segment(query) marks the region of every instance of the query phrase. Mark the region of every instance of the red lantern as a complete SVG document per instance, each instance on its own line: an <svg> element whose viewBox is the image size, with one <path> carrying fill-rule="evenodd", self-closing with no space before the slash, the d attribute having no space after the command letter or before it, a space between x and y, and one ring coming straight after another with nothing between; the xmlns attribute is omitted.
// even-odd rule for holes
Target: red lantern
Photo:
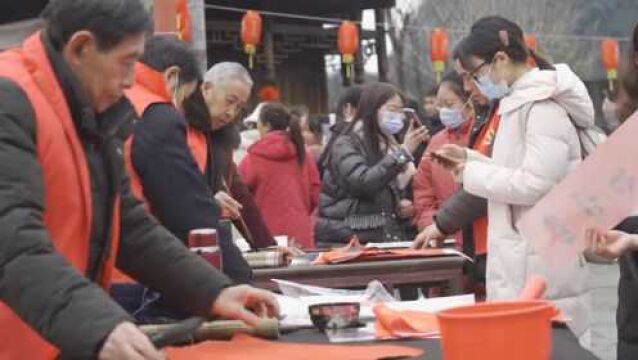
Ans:
<svg viewBox="0 0 638 360"><path fill-rule="evenodd" d="M359 48L359 38L358 29L354 23L350 21L343 21L338 30L338 47L342 57L342 61L346 67L346 77L351 79L352 72L352 68L354 61L354 57Z"/></svg>
<svg viewBox="0 0 638 360"><path fill-rule="evenodd" d="M524 37L524 41L528 49L535 51L537 50L537 39L535 34L525 34ZM530 56L527 61L528 65L535 67L536 67L536 62L535 62L533 57Z"/></svg>
<svg viewBox="0 0 638 360"><path fill-rule="evenodd" d="M440 28L434 28L431 34L430 43L430 55L434 70L436 74L437 78L438 83L445 68L445 63L448 58L448 37L447 33L444 29Z"/></svg>
<svg viewBox="0 0 638 360"><path fill-rule="evenodd" d="M601 47L602 62L604 67L607 71L607 77L609 81L610 85L610 90L614 91L613 90L613 82L617 77L617 72L619 61L619 49L618 40L607 38L603 40Z"/></svg>
<svg viewBox="0 0 638 360"><path fill-rule="evenodd" d="M178 39L189 42L192 40L191 24L191 20L190 13L188 7L187 0L178 0L176 3L176 28Z"/></svg>
<svg viewBox="0 0 638 360"><path fill-rule="evenodd" d="M609 38L603 40L601 49L602 51L602 61L605 68L607 70L617 69L619 61L619 46L617 40Z"/></svg>
<svg viewBox="0 0 638 360"><path fill-rule="evenodd" d="M535 34L525 34L524 36L524 40L527 47L532 50L536 51L537 49L537 39Z"/></svg>
<svg viewBox="0 0 638 360"><path fill-rule="evenodd" d="M258 93L258 97L260 101L260 102L264 102L279 101L280 99L280 93L278 89L275 85L266 85L261 88Z"/></svg>
<svg viewBox="0 0 638 360"><path fill-rule="evenodd" d="M244 51L249 57L249 68L253 69L253 60L256 50L257 45L261 42L262 32L262 19L258 12L250 10L242 17L241 30L241 37L244 44Z"/></svg>

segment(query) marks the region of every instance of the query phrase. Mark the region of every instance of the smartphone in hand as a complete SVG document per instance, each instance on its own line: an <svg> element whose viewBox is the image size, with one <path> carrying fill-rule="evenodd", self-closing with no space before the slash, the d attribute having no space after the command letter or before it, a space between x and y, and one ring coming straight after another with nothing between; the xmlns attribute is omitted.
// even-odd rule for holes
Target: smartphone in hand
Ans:
<svg viewBox="0 0 638 360"><path fill-rule="evenodd" d="M423 126L424 126L418 117L415 110L410 108L403 108L402 110L407 120L412 123L413 128L417 129Z"/></svg>

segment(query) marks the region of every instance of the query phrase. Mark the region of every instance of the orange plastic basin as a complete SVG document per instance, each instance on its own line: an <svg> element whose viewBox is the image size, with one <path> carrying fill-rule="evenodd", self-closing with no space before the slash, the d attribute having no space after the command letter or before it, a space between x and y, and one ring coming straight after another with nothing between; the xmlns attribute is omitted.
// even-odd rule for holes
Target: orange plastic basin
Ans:
<svg viewBox="0 0 638 360"><path fill-rule="evenodd" d="M466 359L479 360L546 360L550 358L551 344L551 318L558 313L556 309L550 302L539 300L530 301L491 302L455 308L440 312L438 316L440 327L443 354L445 360L462 360Z"/></svg>

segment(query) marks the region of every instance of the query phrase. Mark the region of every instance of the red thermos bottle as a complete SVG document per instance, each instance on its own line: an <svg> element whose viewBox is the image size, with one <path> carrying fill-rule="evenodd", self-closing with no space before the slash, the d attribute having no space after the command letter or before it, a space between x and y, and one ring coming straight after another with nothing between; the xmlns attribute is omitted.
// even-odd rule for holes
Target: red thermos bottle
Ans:
<svg viewBox="0 0 638 360"><path fill-rule="evenodd" d="M217 233L216 229L206 228L201 229L194 229L190 231L188 241L188 246L191 251L199 255L216 268L222 270L223 265L222 260L221 249L218 242Z"/></svg>

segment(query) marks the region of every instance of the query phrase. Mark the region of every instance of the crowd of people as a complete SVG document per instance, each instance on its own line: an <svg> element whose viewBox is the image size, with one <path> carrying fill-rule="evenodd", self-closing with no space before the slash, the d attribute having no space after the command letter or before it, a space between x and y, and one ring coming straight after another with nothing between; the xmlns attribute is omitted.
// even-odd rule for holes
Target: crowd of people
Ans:
<svg viewBox="0 0 638 360"><path fill-rule="evenodd" d="M258 315L277 316L277 303L270 293L247 286L252 273L235 245L226 247L223 274L188 250L190 232L197 229L216 229L230 221L253 250L278 247L274 237L283 234L293 241L278 250L291 254L300 249L329 249L352 242L411 242L413 248L453 246L475 259L466 269L466 290L489 300L515 299L531 275L541 275L548 283L547 295L571 321L567 324L585 347L591 335L585 256L565 260L564 274L554 274L516 227L516 222L585 158L578 131L595 130L593 104L584 84L567 65L550 63L526 46L520 26L497 15L477 20L453 51L453 68L418 103L390 83L369 83L345 88L332 114L311 114L305 106L273 102L251 103L254 82L249 71L236 62L219 62L202 74L195 54L188 44L170 35L149 35L153 20L137 0L51 0L43 14L45 28L28 38L22 47L0 54L0 239L0 332L3 336L0 358L49 358L57 354L106 359L162 357L133 323L153 294L165 316L180 318L192 314L239 319L255 325ZM593 252L610 259L621 258L618 359L638 357L638 281L634 277L638 247L636 218L629 218L609 233L590 229L587 240ZM621 72L616 117L622 122L638 109L638 25L633 35L633 49ZM129 304L131 290L138 301Z"/></svg>
<svg viewBox="0 0 638 360"><path fill-rule="evenodd" d="M566 260L565 274L555 274L537 254L531 242L522 237L514 224L586 157L578 131L597 131L594 121L594 106L584 84L566 64L551 64L525 45L522 28L502 17L487 17L476 22L467 36L456 46L453 56L455 66L434 89L426 93L418 106L395 86L384 83L357 84L345 90L335 108L336 121L330 124L326 115L310 115L298 105L288 108L293 123L281 121L277 144L286 150L288 163L284 166L283 156L265 155L264 143L275 143L266 109L274 107L286 112L284 104L261 103L252 115L261 138L247 148L248 155L240 165L241 180L249 184L253 196L271 195L268 201L258 201L260 211L271 231L299 239L306 249L341 247L355 238L362 243L413 240L414 248L452 245L473 257L476 262L466 268L466 290L491 300L515 298L531 275L542 275L548 282L547 296L571 319L569 326L585 346L591 341L591 313L586 282L588 274L585 255ZM636 107L631 107L632 76L629 65L624 72L618 104L618 119L626 119ZM631 236L613 232L609 234L595 233L598 244L618 239L628 248L633 241ZM300 123L306 150L297 144L294 120ZM291 214L283 208L294 209L296 221L283 221L280 214ZM300 229L307 229L307 224L314 224L311 236L300 235ZM302 155L312 163L304 163Z"/></svg>

